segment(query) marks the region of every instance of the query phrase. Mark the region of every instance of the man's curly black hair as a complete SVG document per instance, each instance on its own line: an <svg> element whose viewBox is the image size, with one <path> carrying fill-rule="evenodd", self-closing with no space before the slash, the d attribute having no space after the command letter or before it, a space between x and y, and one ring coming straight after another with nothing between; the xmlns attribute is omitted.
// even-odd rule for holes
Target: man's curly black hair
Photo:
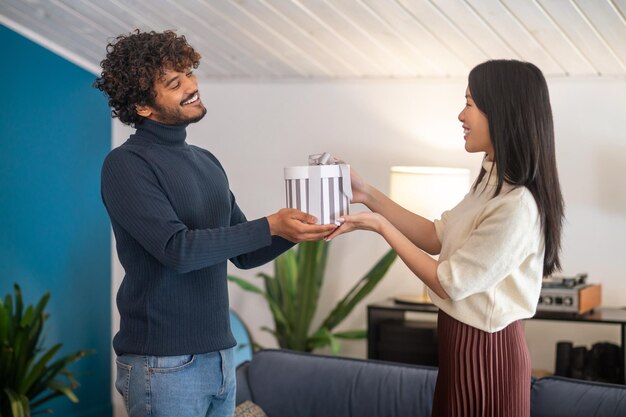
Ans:
<svg viewBox="0 0 626 417"><path fill-rule="evenodd" d="M183 35L177 36L175 32L167 30L161 33L153 32L140 32L138 29L128 35L120 35L112 42L107 45L107 54L105 59L101 61L102 72L100 77L94 82L94 86L105 93L108 97L108 103L112 110L113 117L118 117L124 124L133 125L140 122L143 118L136 113L136 105L153 105L155 99L154 82L164 74L165 69L171 69L182 72L192 67L197 69L201 56L187 42Z"/></svg>

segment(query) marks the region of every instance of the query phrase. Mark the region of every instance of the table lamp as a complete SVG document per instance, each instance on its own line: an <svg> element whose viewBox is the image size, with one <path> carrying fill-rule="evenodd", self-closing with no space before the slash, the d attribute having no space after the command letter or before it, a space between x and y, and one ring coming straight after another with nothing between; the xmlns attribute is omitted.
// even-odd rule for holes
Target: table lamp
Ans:
<svg viewBox="0 0 626 417"><path fill-rule="evenodd" d="M452 208L461 201L464 196L469 190L469 170L462 168L432 167L419 166L392 166L390 172L390 198L408 210L430 220L438 219L444 211ZM393 298L398 302L421 303L430 303L427 287L422 283L422 293L408 294L399 294ZM406 265L402 264L397 266L403 273L413 277L413 274Z"/></svg>

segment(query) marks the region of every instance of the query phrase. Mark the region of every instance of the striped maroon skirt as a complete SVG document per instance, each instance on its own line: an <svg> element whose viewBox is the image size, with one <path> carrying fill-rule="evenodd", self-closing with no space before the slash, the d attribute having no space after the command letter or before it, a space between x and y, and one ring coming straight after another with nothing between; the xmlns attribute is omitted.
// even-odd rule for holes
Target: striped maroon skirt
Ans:
<svg viewBox="0 0 626 417"><path fill-rule="evenodd" d="M439 371L434 395L432 417L530 417L530 389L531 369L529 353L521 321L516 321L497 333L484 332L459 321L439 310L438 317L438 335Z"/></svg>

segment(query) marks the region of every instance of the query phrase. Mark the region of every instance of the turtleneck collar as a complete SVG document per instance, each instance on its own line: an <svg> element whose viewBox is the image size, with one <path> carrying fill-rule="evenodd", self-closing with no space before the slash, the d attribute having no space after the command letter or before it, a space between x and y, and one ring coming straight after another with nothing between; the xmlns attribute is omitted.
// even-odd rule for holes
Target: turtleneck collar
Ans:
<svg viewBox="0 0 626 417"><path fill-rule="evenodd" d="M136 125L137 133L138 135L160 144L172 146L182 146L186 145L185 138L186 140L186 128L189 124L167 125L156 122L149 119L144 119L140 124Z"/></svg>

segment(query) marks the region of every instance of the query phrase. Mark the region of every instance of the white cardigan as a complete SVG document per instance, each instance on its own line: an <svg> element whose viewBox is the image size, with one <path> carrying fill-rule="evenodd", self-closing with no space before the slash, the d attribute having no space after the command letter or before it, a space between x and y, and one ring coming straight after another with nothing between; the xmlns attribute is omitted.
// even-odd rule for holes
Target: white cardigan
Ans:
<svg viewBox="0 0 626 417"><path fill-rule="evenodd" d="M483 166L487 172L475 191L470 191L459 204L452 209L443 213L441 219L434 221L437 235L442 245L437 272L439 281L450 297L447 301L440 298L433 292L429 291L432 302L449 315L466 324L490 333L498 331L515 321L531 317L535 314L542 283L544 252L544 242L537 205L530 191L525 187L514 187L505 182L499 195L492 198L496 182L495 168L490 176L493 162L485 160Z"/></svg>

